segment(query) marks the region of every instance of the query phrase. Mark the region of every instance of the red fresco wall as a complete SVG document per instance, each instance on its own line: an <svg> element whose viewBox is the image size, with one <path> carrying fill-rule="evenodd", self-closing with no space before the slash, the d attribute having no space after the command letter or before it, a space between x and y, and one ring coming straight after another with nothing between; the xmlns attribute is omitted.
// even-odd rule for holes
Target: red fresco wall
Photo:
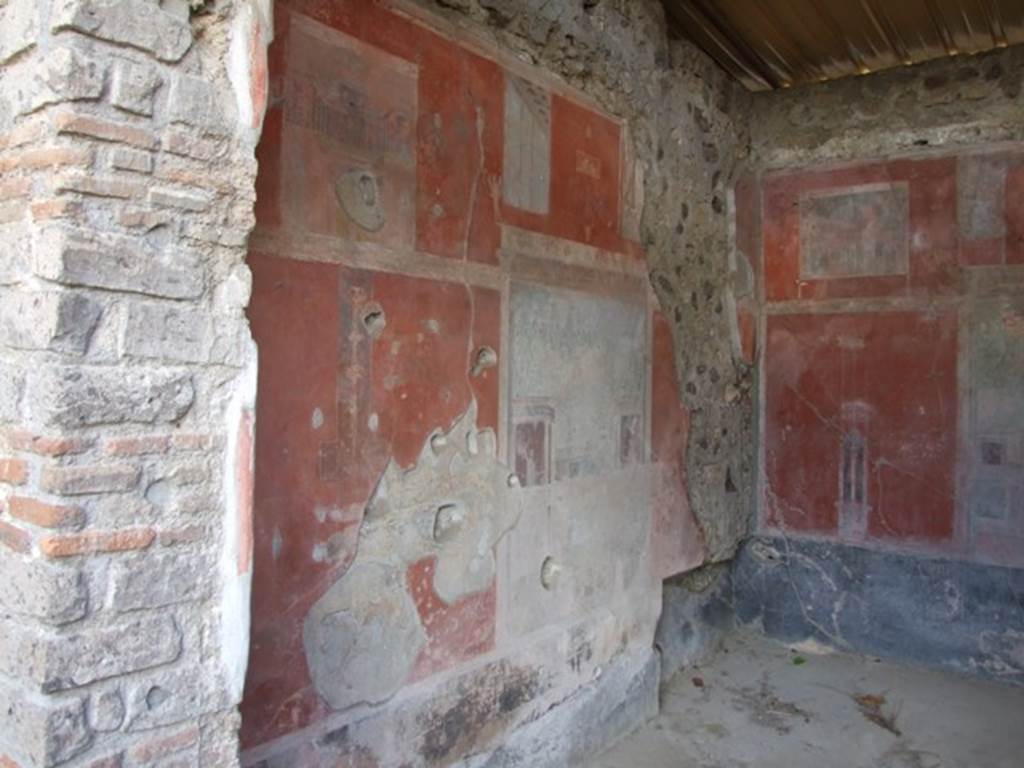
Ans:
<svg viewBox="0 0 1024 768"><path fill-rule="evenodd" d="M760 250L761 236L760 201L761 189L756 175L747 173L738 179L733 191L734 241L735 276L734 289L740 353L746 362L752 365L757 361L757 324L760 313L758 286L761 267Z"/></svg>
<svg viewBox="0 0 1024 768"><path fill-rule="evenodd" d="M771 491L765 500L766 523L789 531L835 534L839 529L840 435L855 429L865 437L868 468L865 479L870 512L866 534L870 538L915 538L940 542L950 540L953 534L955 455L957 428L956 386L957 320L955 311L930 315L894 312L854 314L803 314L771 316L768 324L766 409L766 471Z"/></svg>
<svg viewBox="0 0 1024 768"><path fill-rule="evenodd" d="M974 471L985 438L974 425L978 392L992 393L985 402L1016 403L998 370L1015 371L1014 348L997 324L983 324L981 287L988 273L973 270L1020 264L1024 221L1023 153L1019 150L993 150L956 156L912 158L770 174L761 180L760 217L749 215L756 196L737 196L739 228L748 230L759 217L763 234L764 307L766 336L763 362L765 454L761 528L767 532L785 532L885 547L914 548L1003 563L1024 562L1022 551L1009 556L990 545L995 517L1004 536L1024 534L1024 509L1014 507L1013 496L985 494L988 476ZM1016 449L1023 425L1006 424L990 451L1012 490L1022 474ZM999 349L1002 361L986 369L989 348ZM1011 500L994 511L987 505L993 498ZM985 293L1002 290L997 280Z"/></svg>
<svg viewBox="0 0 1024 768"><path fill-rule="evenodd" d="M521 211L502 202L505 73L499 65L419 25L361 0L276 2L275 41L270 50L270 102L258 158L257 229L249 254L254 283L249 315L260 356L256 438L253 595L250 661L243 708L243 749L263 744L322 719L329 712L312 685L303 650L302 623L311 606L353 561L365 504L390 460L410 467L433 429L449 427L476 400L480 428L501 429L498 367L469 376L476 350L485 345L502 354L502 295L498 289L471 283L437 265L439 259L498 270L502 223L589 245L626 260L640 256L639 247L622 235L622 134L619 123L560 94L551 95L551 199L547 213ZM409 683L449 668L494 648L496 586L448 605L433 590L434 561L430 557L410 565L405 578L428 638ZM687 419L679 404L667 324L656 324L654 407L672 416L655 420L654 458L670 467L668 484L659 490L659 526L678 540L658 567L665 572L698 565L704 553L685 502L684 459ZM377 185L370 195L386 214L382 226L357 227L338 215L337 179L356 167L372 167ZM387 269L361 267L368 252Z"/></svg>
<svg viewBox="0 0 1024 768"><path fill-rule="evenodd" d="M706 554L703 536L690 510L686 488L686 453L691 415L680 400L674 348L670 325L661 312L654 312L652 350L652 410L651 439L652 461L662 468L661 481L655 490L653 535L652 547L658 576L666 578L699 566L704 561Z"/></svg>

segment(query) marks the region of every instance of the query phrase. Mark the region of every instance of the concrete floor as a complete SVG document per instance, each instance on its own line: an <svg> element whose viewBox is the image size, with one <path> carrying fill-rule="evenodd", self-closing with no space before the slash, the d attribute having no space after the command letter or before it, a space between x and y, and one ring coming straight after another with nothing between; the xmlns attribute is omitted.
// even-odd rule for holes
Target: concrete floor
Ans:
<svg viewBox="0 0 1024 768"><path fill-rule="evenodd" d="M588 768L972 768L1024 768L1024 689L892 665L863 657L840 654L820 655L790 649L757 635L731 635L720 652L700 668L689 669L676 676L663 691L660 717L590 764Z"/></svg>

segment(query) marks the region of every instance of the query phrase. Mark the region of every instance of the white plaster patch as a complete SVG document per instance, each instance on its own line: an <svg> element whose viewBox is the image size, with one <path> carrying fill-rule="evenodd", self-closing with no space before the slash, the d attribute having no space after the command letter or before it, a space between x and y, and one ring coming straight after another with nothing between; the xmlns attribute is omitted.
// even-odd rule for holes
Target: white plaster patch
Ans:
<svg viewBox="0 0 1024 768"><path fill-rule="evenodd" d="M240 5L232 21L227 62L228 77L234 93L238 124L241 131L255 146L261 131L266 105L267 81L267 48L273 37L271 0L252 0ZM263 78L262 85L264 96L259 104L253 104L254 78Z"/></svg>
<svg viewBox="0 0 1024 768"><path fill-rule="evenodd" d="M224 533L219 565L222 581L219 617L220 657L228 694L232 702L240 701L243 690L249 654L251 574L251 566L239 574L239 565L242 555L241 546L252 546L251 534L246 534L240 526L252 523L241 520L241 507L243 500L239 498L238 439L245 412L254 413L257 385L258 351L254 341L250 337L247 341L247 364L240 375L235 393L227 411L227 446L224 455ZM251 564L251 553L244 558Z"/></svg>

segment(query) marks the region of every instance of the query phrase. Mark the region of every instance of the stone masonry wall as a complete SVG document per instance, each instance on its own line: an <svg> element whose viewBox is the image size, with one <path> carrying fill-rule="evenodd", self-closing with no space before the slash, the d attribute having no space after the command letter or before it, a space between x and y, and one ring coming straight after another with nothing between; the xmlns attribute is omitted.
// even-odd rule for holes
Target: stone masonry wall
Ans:
<svg viewBox="0 0 1024 768"><path fill-rule="evenodd" d="M850 77L818 85L756 95L752 99L751 134L756 168L793 168L809 164L884 157L961 146L972 146L1024 139L1024 122L1021 118L1024 77L1024 48L1017 46L981 55L941 59L912 67L899 68L863 77Z"/></svg>
<svg viewBox="0 0 1024 768"><path fill-rule="evenodd" d="M244 245L253 221L254 147L262 118L268 9L258 2L163 0L8 0L0 3L0 542L0 766L232 765L236 762L239 702L248 642L249 506L255 354L243 312L250 292Z"/></svg>

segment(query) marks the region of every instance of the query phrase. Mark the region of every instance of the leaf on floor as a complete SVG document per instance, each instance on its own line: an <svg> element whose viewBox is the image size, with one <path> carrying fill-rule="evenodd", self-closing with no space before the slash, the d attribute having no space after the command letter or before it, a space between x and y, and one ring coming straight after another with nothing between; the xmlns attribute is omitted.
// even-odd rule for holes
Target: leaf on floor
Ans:
<svg viewBox="0 0 1024 768"><path fill-rule="evenodd" d="M885 696L880 694L858 694L850 696L857 704L860 711L866 719L897 736L903 735L895 723L899 712L890 708L888 713L885 708L886 702Z"/></svg>

